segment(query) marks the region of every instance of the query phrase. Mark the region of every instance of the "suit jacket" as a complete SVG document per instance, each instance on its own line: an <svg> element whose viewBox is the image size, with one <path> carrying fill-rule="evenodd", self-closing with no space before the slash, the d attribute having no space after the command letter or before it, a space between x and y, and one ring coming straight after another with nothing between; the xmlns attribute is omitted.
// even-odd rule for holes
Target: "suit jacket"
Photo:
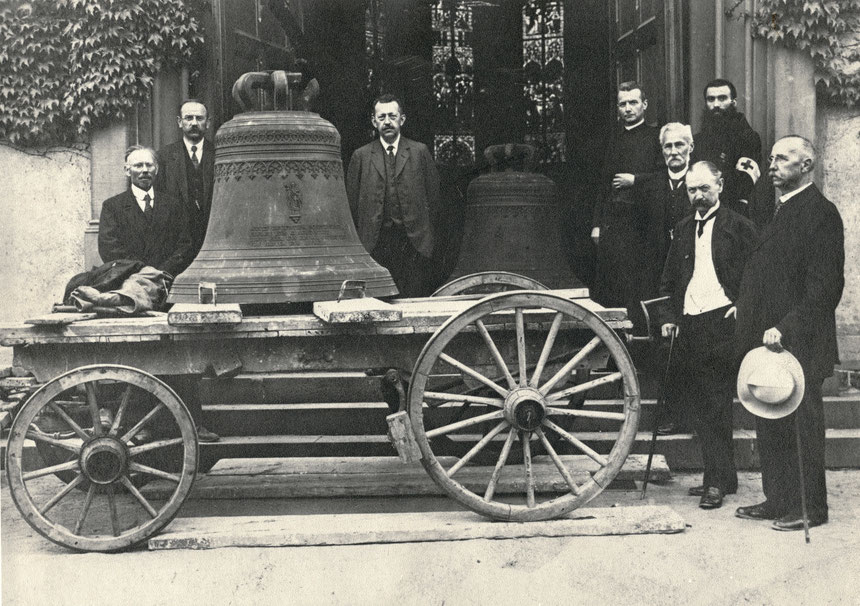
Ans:
<svg viewBox="0 0 860 606"><path fill-rule="evenodd" d="M192 245L185 212L180 202L159 190L155 194L151 220L145 217L130 189L103 202L100 218L98 240L99 254L105 263L119 259L137 260L175 276L182 272L191 262Z"/></svg>
<svg viewBox="0 0 860 606"><path fill-rule="evenodd" d="M198 207L189 195L186 159L188 152L182 139L161 148L158 152L159 169L156 178L156 188L164 191L184 204L189 221L189 226L195 255L202 245L210 216L214 177L215 146L204 138L201 162L202 178L204 193Z"/></svg>
<svg viewBox="0 0 860 606"><path fill-rule="evenodd" d="M738 305L737 339L739 356L762 344L763 332L774 326L781 332L783 345L796 356L811 380L820 381L831 374L838 358L835 324L835 310L841 297L844 285L844 237L842 220L837 209L813 184L789 200L762 232L760 242L751 255L742 280Z"/></svg>
<svg viewBox="0 0 860 606"><path fill-rule="evenodd" d="M711 247L712 258L717 279L728 297L733 303L737 301L744 268L758 240L755 224L748 219L721 204L716 213L712 234ZM674 236L664 268L660 288L660 295L670 297L669 304L660 309L659 316L661 325L667 323L677 324L682 315L686 290L692 278L694 269L697 226L694 213L680 220L673 230Z"/></svg>
<svg viewBox="0 0 860 606"><path fill-rule="evenodd" d="M394 184L402 212L404 227L414 248L425 257L431 257L434 246L434 227L440 201L440 181L435 162L426 145L401 136L395 161L395 179ZM346 189L354 222L361 242L368 251L374 251L382 224L386 182L385 152L378 138L377 139L353 152L348 168Z"/></svg>
<svg viewBox="0 0 860 606"><path fill-rule="evenodd" d="M655 261L658 274L656 280L659 284L660 277L672 240L673 230L679 221L686 216L694 213L694 207L690 204L685 182L686 176L682 177L679 186L673 190L670 183L668 172L665 170L652 178L644 179L633 187L642 190L642 196L648 207L647 235L650 241L650 248L656 256Z"/></svg>

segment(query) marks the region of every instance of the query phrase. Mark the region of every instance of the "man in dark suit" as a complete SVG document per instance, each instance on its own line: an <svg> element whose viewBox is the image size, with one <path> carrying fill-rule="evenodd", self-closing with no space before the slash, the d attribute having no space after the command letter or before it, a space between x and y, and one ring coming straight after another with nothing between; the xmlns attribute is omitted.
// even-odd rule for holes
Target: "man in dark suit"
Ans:
<svg viewBox="0 0 860 606"><path fill-rule="evenodd" d="M440 198L440 179L434 160L426 145L401 136L400 132L406 117L400 101L392 95L383 95L374 102L371 122L379 134L379 138L355 151L349 163L346 186L353 219L361 242L378 263L389 270L402 297L428 296L432 289L429 279L430 260L434 247L434 226Z"/></svg>
<svg viewBox="0 0 860 606"><path fill-rule="evenodd" d="M182 139L161 148L158 153L159 167L156 185L157 188L182 201L189 219L189 225L192 241L192 260L199 251L205 237L210 214L213 189L215 146L203 137L209 124L207 109L201 102L190 98L181 104L177 123L182 133Z"/></svg>
<svg viewBox="0 0 860 606"><path fill-rule="evenodd" d="M126 152L125 171L130 180L130 189L103 202L100 218L98 241L99 254L104 262L120 259L137 260L163 271L174 277L183 271L191 262L192 245L186 213L181 202L153 186L158 169L154 150L140 146L133 146ZM185 377L163 377L181 396L197 425L198 437L201 442L212 442L220 440L218 436L201 425L202 409L196 395L196 382Z"/></svg>
<svg viewBox="0 0 860 606"><path fill-rule="evenodd" d="M786 348L798 359L804 372L805 392L798 409L790 415L776 420L756 418L757 442L761 460L763 490L766 500L762 503L737 509L736 515L741 518L774 520L773 527L778 530L798 530L803 528L796 428L802 453L803 475L810 526L824 524L828 518L824 461L825 435L822 390L823 380L831 374L838 359L834 314L844 287L844 237L842 220L834 204L825 198L812 181L816 157L814 146L805 138L793 135L778 139L771 152L768 173L780 194L772 220L763 230L760 244L752 253L742 280L738 305L737 337L739 355L763 345L775 351Z"/></svg>
<svg viewBox="0 0 860 606"><path fill-rule="evenodd" d="M653 297L657 288L656 273L653 269L653 257L642 252L649 249L652 241L648 234L649 216L647 201L641 188L636 185L657 177L664 168L657 127L646 124L644 118L648 103L642 87L636 82L625 82L618 87L617 108L620 123L607 149L603 164L601 180L604 190L594 209L592 238L598 248L595 281L592 290L592 298L599 303L611 307L626 307L638 333L644 326L644 319L639 307L639 301Z"/></svg>
<svg viewBox="0 0 860 606"><path fill-rule="evenodd" d="M671 299L661 312L663 337L677 336L676 372L684 378L678 394L689 409L692 422L700 441L704 468L702 485L690 489L689 494L700 497L700 507L707 509L721 507L725 494L734 494L738 488L733 452L732 406L735 389L734 341L736 302L744 266L757 240L755 226L751 221L722 205L719 197L724 182L715 164L700 161L692 166L686 176L686 186L690 202L695 208L695 216L689 214L676 225L660 288L661 294Z"/></svg>

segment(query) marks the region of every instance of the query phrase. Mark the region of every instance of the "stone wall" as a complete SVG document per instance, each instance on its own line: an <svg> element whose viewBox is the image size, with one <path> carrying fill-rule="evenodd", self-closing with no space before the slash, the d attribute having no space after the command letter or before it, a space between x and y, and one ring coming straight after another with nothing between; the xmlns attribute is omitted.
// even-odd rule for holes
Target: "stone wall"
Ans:
<svg viewBox="0 0 860 606"><path fill-rule="evenodd" d="M819 158L817 176L819 175L823 193L837 205L841 214L844 224L846 258L845 263L845 288L837 313L837 330L843 367L860 369L860 203L860 117L860 111L854 109L836 108L819 103L817 114L817 134Z"/></svg>
<svg viewBox="0 0 860 606"><path fill-rule="evenodd" d="M33 316L48 313L52 303L61 300L66 280L83 268L84 232L91 217L90 153L64 149L53 150L39 154L19 151L0 145L0 163L4 173L0 182L0 215L3 219L3 236L0 240L0 283L2 287L0 302L0 323L17 322ZM0 348L0 368L11 365L11 348Z"/></svg>

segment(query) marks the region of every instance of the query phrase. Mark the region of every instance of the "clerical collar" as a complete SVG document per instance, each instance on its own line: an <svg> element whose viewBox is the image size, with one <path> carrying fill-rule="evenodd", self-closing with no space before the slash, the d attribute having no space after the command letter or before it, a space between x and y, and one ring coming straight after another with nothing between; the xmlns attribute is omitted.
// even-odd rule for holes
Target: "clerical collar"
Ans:
<svg viewBox="0 0 860 606"><path fill-rule="evenodd" d="M393 148L393 153L396 157L399 146L400 136L399 133L394 141L390 143L386 142L381 136L380 138L380 142L382 146L384 151L388 152L388 148L393 145L394 149Z"/></svg>
<svg viewBox="0 0 860 606"><path fill-rule="evenodd" d="M812 185L812 181L811 181L779 197L779 203L782 204L786 203L789 199L795 196L800 193L807 188Z"/></svg>
<svg viewBox="0 0 860 606"><path fill-rule="evenodd" d="M676 181L680 180L680 179L684 178L688 171L689 166L687 165L680 171L676 172L671 169L667 167L668 175L671 180Z"/></svg>
<svg viewBox="0 0 860 606"><path fill-rule="evenodd" d="M716 204L707 211L703 217L697 209L696 214L696 221L704 220L708 218L712 215L716 213L720 206L719 199Z"/></svg>
<svg viewBox="0 0 860 606"><path fill-rule="evenodd" d="M625 130L629 131L639 126L644 123L644 117L641 119L636 123L632 125L624 125Z"/></svg>

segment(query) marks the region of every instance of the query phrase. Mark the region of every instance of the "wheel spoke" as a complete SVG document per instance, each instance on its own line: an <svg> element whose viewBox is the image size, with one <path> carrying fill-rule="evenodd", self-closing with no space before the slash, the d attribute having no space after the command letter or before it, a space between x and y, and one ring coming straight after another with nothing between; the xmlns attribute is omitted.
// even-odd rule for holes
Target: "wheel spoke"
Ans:
<svg viewBox="0 0 860 606"><path fill-rule="evenodd" d="M532 461L530 439L530 432L524 432L521 438L523 445L523 458L525 471L526 489L526 501L529 508L535 508L535 484Z"/></svg>
<svg viewBox="0 0 860 606"><path fill-rule="evenodd" d="M76 487L83 482L85 478L82 473L80 473L61 490L50 499L39 511L40 514L44 515Z"/></svg>
<svg viewBox="0 0 860 606"><path fill-rule="evenodd" d="M550 354L559 330L563 317L562 312L557 312L554 318L546 339L536 367L529 385L536 388L538 385L545 366Z"/></svg>
<svg viewBox="0 0 860 606"><path fill-rule="evenodd" d="M176 483L180 483L181 476L167 472L138 463L132 462L129 465L129 470L151 475L172 481Z"/></svg>
<svg viewBox="0 0 860 606"><path fill-rule="evenodd" d="M467 374L489 387L493 389L504 397L506 397L508 392L496 383L474 369L468 367L459 361L444 353L441 353L438 358Z"/></svg>
<svg viewBox="0 0 860 606"><path fill-rule="evenodd" d="M124 416L128 403L129 403L132 389L132 385L128 384L122 395L121 402L109 432L109 436L116 436Z"/></svg>
<svg viewBox="0 0 860 606"><path fill-rule="evenodd" d="M523 308L515 308L516 339L519 369L519 385L524 387L527 383L526 351Z"/></svg>
<svg viewBox="0 0 860 606"><path fill-rule="evenodd" d="M511 390L515 389L517 385L512 375L509 370L505 361L484 324L479 318L475 323L479 333L481 334L497 365L502 372Z"/></svg>
<svg viewBox="0 0 860 606"><path fill-rule="evenodd" d="M123 442L126 442L135 435L159 412L165 407L164 403L158 402L160 403L151 410L132 428L123 435L119 440Z"/></svg>
<svg viewBox="0 0 860 606"><path fill-rule="evenodd" d="M575 409L559 408L549 406L546 410L548 415L559 415L579 417L617 420L618 421L624 421L626 417L624 413L620 413L600 411L590 411Z"/></svg>
<svg viewBox="0 0 860 606"><path fill-rule="evenodd" d="M602 466L606 466L609 462L601 455L549 419L544 419L543 424L557 433L563 438L569 442L586 455Z"/></svg>
<svg viewBox="0 0 860 606"><path fill-rule="evenodd" d="M483 422L502 418L504 414L503 411L499 410L470 418L457 422L426 432L426 437L431 438L446 434L459 429L478 424Z"/></svg>
<svg viewBox="0 0 860 606"><path fill-rule="evenodd" d="M129 448L128 452L130 457L136 456L145 452L166 447L183 444L183 438L173 438L153 442L134 447Z"/></svg>
<svg viewBox="0 0 860 606"><path fill-rule="evenodd" d="M85 501L73 531L73 534L78 535L82 528L90 507L94 498L96 490L96 485L91 483L86 496Z"/></svg>
<svg viewBox="0 0 860 606"><path fill-rule="evenodd" d="M85 388L88 405L93 422L93 430L94 436L99 437L103 433L100 420L99 410L96 392L96 384L92 381L85 383Z"/></svg>
<svg viewBox="0 0 860 606"><path fill-rule="evenodd" d="M81 439L86 440L90 439L90 435L85 432L61 407L54 402L50 402L47 406L64 420L69 426Z"/></svg>
<svg viewBox="0 0 860 606"><path fill-rule="evenodd" d="M128 477L124 475L120 479L121 482L126 488L138 501L154 520L159 514L158 513L133 484Z"/></svg>
<svg viewBox="0 0 860 606"><path fill-rule="evenodd" d="M509 432L498 459L484 495L484 501L489 502L492 498L503 468L510 453L516 434L516 429L512 427Z"/></svg>
<svg viewBox="0 0 860 606"><path fill-rule="evenodd" d="M503 420L488 433L478 442L456 463L447 471L447 475L451 477L464 466L479 452L497 435L509 425L507 421Z"/></svg>
<svg viewBox="0 0 860 606"><path fill-rule="evenodd" d="M43 468L23 474L23 480L26 481L47 475L63 471L78 470L80 469L78 458L73 460L48 467Z"/></svg>
<svg viewBox="0 0 860 606"><path fill-rule="evenodd" d="M487 405L500 408L503 407L503 400L491 398L461 394L453 394L437 392L424 392L424 400L435 400L447 402L467 402Z"/></svg>
<svg viewBox="0 0 860 606"><path fill-rule="evenodd" d="M547 399L551 401L555 401L566 398L579 393L585 392L591 389L599 386L616 382L623 379L623 374L620 372L614 372L600 378L585 382L567 389L547 395Z"/></svg>
<svg viewBox="0 0 860 606"><path fill-rule="evenodd" d="M26 437L34 441L38 441L46 443L56 447L64 449L76 454L80 453L80 445L71 443L67 440L60 440L36 430L32 429L28 429L26 433Z"/></svg>
<svg viewBox="0 0 860 606"><path fill-rule="evenodd" d="M539 390L544 396L560 381L567 378L576 366L598 347L602 342L599 336L595 336L581 349L548 381L543 385Z"/></svg>
<svg viewBox="0 0 860 606"><path fill-rule="evenodd" d="M106 496L108 501L110 513L111 526L114 537L119 536L120 533L118 516L117 511L114 491L114 487L112 485L108 491Z"/></svg>
<svg viewBox="0 0 860 606"><path fill-rule="evenodd" d="M540 439L545 449L556 466L560 474L571 489L571 494L578 495L580 492L577 484L575 481L542 430L538 428L534 431Z"/></svg>

